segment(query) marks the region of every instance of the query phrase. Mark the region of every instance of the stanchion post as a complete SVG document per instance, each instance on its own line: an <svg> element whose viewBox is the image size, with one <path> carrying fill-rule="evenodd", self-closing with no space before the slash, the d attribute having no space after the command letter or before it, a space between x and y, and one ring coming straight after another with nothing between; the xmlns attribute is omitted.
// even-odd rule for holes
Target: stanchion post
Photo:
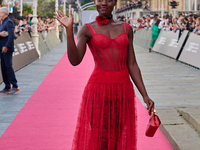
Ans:
<svg viewBox="0 0 200 150"><path fill-rule="evenodd" d="M20 16L23 16L23 0L20 0Z"/></svg>
<svg viewBox="0 0 200 150"><path fill-rule="evenodd" d="M69 12L71 12L71 0L69 0Z"/></svg>
<svg viewBox="0 0 200 150"><path fill-rule="evenodd" d="M37 0L33 0L33 17L32 21L34 28L33 26L32 36L32 40L34 44L39 55L40 58L41 56L41 55L38 49L38 38L39 36L37 30L37 22L38 24L37 15Z"/></svg>
<svg viewBox="0 0 200 150"><path fill-rule="evenodd" d="M64 2L63 7L63 12L65 16L66 14L66 0L63 0L63 4Z"/></svg>
<svg viewBox="0 0 200 150"><path fill-rule="evenodd" d="M59 32L58 25L58 21L59 20L55 19L56 25L56 34L59 40ZM58 0L55 0L55 12L57 12L58 8Z"/></svg>

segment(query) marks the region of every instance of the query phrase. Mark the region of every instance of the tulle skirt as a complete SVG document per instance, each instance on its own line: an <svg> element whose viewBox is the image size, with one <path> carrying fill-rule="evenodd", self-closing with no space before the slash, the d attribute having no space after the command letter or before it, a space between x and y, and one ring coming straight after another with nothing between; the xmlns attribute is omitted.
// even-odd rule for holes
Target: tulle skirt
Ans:
<svg viewBox="0 0 200 150"><path fill-rule="evenodd" d="M136 142L137 144L136 135L136 120L135 97L135 93L132 84L130 80L128 70L115 72L101 71L95 70L91 76L85 88L79 112L76 129L74 136L72 147L72 150L136 150Z"/></svg>

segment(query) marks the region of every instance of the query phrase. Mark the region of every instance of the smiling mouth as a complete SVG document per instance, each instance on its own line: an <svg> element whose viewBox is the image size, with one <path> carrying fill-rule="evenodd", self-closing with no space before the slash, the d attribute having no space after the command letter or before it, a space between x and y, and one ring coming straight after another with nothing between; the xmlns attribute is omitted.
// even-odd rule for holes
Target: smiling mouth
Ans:
<svg viewBox="0 0 200 150"><path fill-rule="evenodd" d="M105 7L101 7L102 10L107 10L107 8Z"/></svg>

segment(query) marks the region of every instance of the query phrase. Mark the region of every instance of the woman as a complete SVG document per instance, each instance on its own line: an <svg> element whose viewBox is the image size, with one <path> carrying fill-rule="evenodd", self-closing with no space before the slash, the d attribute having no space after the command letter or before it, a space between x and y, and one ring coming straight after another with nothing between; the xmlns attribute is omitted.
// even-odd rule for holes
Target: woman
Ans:
<svg viewBox="0 0 200 150"><path fill-rule="evenodd" d="M95 60L95 68L85 88L79 113L77 125L72 147L72 150L136 150L136 120L135 99L135 95L132 83L130 80L129 74L142 95L144 101L147 105L149 112L154 106L154 102L149 97L145 89L142 79L140 71L135 58L133 46L133 32L131 26L129 29L129 24L124 22L114 21L111 14L116 3L116 0L95 0L96 8L99 14L94 22L84 25L78 34L76 45L73 36L73 20L71 12L68 19L60 10L56 12L54 17L66 28L67 36L67 52L70 63L75 66L81 63L86 51L86 44L88 44Z"/></svg>
<svg viewBox="0 0 200 150"><path fill-rule="evenodd" d="M152 39L150 45L149 52L151 52L151 50L153 47L159 35L160 31L159 27L160 19L159 20L156 16L155 21L155 22L152 27Z"/></svg>
<svg viewBox="0 0 200 150"><path fill-rule="evenodd" d="M142 19L138 18L137 20L138 24L138 27L136 31L140 30L141 28L145 28L144 27L142 24Z"/></svg>
<svg viewBox="0 0 200 150"><path fill-rule="evenodd" d="M196 26L193 32L194 33L197 35L200 35L200 18L199 16L196 20Z"/></svg>

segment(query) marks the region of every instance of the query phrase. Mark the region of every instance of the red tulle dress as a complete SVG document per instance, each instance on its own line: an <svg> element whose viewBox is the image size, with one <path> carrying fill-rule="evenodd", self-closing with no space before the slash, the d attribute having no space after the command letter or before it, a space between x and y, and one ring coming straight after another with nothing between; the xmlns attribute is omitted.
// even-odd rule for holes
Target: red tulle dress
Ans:
<svg viewBox="0 0 200 150"><path fill-rule="evenodd" d="M90 24L86 24L92 33L92 37L88 44L95 61L95 67L93 72L85 88L83 95L78 117L76 130L74 136L72 147L72 150L136 150L136 119L135 98L135 94L132 83L129 77L129 72L127 68L127 56L128 36L128 32L129 24L127 28L124 22L124 28L125 32L112 39L105 35L98 33L96 33Z"/></svg>

